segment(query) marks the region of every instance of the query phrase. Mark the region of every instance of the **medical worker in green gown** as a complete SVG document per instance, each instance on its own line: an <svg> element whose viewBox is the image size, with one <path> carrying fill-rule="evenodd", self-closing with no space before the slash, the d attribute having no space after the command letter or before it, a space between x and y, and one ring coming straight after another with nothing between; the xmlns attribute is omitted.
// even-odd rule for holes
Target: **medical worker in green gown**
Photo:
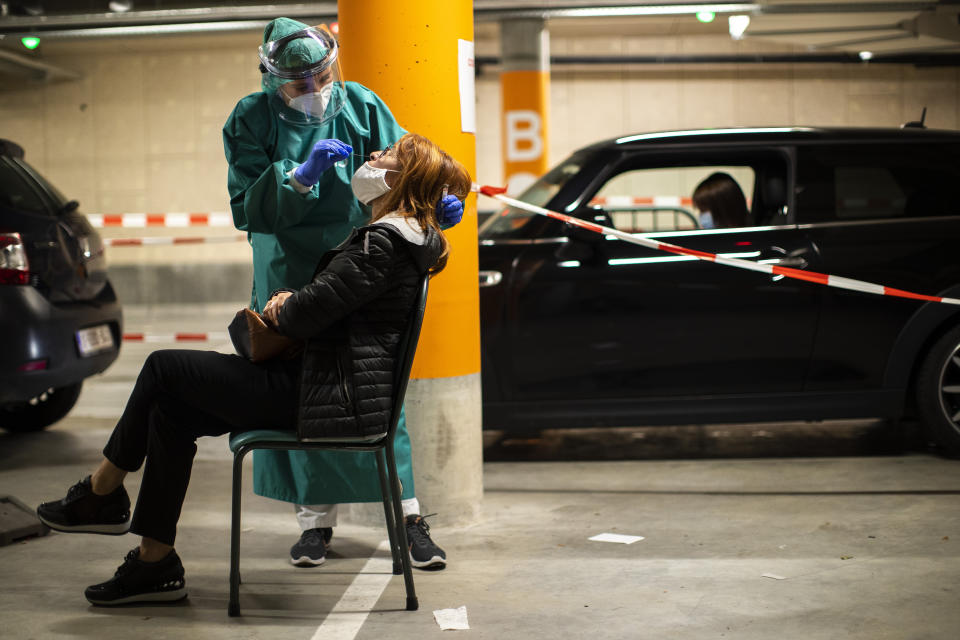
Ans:
<svg viewBox="0 0 960 640"><path fill-rule="evenodd" d="M353 195L350 179L371 153L387 148L405 133L382 100L372 91L357 83L340 81L337 43L324 27L315 28L287 18L277 18L267 25L259 52L262 90L240 99L223 128L225 154L229 165L228 186L235 227L246 232L253 251L254 280L251 308L260 312L276 288L301 288L310 281L320 257L369 220L369 211ZM381 496L374 455L361 452L320 452L255 450L254 455L254 489L257 494L294 503L303 534L291 550L291 562L298 566L316 566L324 562L338 503L380 502ZM409 437L402 414L395 442L412 563L421 568L442 568L446 562L445 552L432 542L415 496ZM448 226L460 221L463 205L451 195L438 204L438 213Z"/></svg>

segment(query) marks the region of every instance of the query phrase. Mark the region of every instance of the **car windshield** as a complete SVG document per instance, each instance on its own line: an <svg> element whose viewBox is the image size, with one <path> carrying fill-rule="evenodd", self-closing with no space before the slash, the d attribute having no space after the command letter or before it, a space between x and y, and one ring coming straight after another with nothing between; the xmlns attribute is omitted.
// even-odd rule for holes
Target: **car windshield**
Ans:
<svg viewBox="0 0 960 640"><path fill-rule="evenodd" d="M571 178L579 173L587 158L587 152L577 152L545 174L515 199L537 206L545 206L563 187ZM484 239L501 238L514 235L532 219L536 214L513 207L508 207L495 213L483 223L479 230L479 238Z"/></svg>

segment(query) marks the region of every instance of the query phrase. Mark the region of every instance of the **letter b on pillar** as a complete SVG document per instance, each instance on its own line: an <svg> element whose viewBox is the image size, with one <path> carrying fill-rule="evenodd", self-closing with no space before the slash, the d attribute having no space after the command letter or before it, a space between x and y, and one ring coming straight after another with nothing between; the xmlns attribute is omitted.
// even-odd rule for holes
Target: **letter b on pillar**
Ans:
<svg viewBox="0 0 960 640"><path fill-rule="evenodd" d="M506 158L508 162L528 162L540 160L543 156L542 121L540 116L537 112L529 110L508 111L505 115L506 143Z"/></svg>

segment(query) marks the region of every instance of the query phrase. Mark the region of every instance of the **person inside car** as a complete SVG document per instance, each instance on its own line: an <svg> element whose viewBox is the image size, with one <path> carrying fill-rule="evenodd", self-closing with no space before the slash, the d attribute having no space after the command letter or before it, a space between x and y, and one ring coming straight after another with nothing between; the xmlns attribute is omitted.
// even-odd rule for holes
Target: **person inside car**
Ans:
<svg viewBox="0 0 960 640"><path fill-rule="evenodd" d="M148 356L126 407L103 451L104 457L96 471L70 488L62 499L41 504L36 511L42 521L56 531L119 534L129 531L143 536L110 580L86 588L85 596L94 605L116 605L143 601L170 602L187 597L183 567L173 545L199 436L248 431L269 424L294 429L298 424L320 431L326 426L367 436L386 433L390 418L393 371L400 332L411 312L421 275L439 272L446 264L449 246L440 228L436 206L444 189L462 199L469 194L472 180L464 167L429 140L417 134L406 134L389 150L373 153L350 180L356 197L372 206L372 220L321 259L311 282L295 292L276 292L266 304L264 314L280 333L305 341L303 351L293 358L254 363L233 354L192 350L160 350ZM130 518L130 501L122 483L127 474L145 465L136 508ZM340 353L349 360L340 367Z"/></svg>
<svg viewBox="0 0 960 640"><path fill-rule="evenodd" d="M726 228L747 226L749 222L749 213L744 195L735 179L725 172L715 172L699 183L692 195L693 203L699 213L699 220L701 228L707 229L714 228Z"/></svg>

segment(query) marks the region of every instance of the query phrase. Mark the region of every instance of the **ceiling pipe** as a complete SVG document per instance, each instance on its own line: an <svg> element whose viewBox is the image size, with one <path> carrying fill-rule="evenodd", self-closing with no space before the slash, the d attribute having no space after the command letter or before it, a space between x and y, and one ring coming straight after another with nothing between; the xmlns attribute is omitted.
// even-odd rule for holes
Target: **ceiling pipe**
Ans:
<svg viewBox="0 0 960 640"><path fill-rule="evenodd" d="M0 48L0 61L11 63L17 67L27 70L27 72L36 72L43 81L61 80L78 80L84 77L80 73L45 63L27 56L22 55Z"/></svg>
<svg viewBox="0 0 960 640"><path fill-rule="evenodd" d="M753 64L791 64L795 63L814 64L865 64L857 53L805 53L803 54L750 54L744 55L726 54L714 55L704 54L682 55L614 56L550 56L550 68L573 66L665 65ZM960 53L930 53L920 50L909 53L874 54L869 64L911 64L920 67L960 66ZM494 56L477 56L475 62L477 73L482 73L486 67L501 65L501 58Z"/></svg>
<svg viewBox="0 0 960 640"><path fill-rule="evenodd" d="M45 40L93 39L151 36L184 35L203 33L225 33L243 31L262 31L269 21L265 20L237 20L239 21L144 25L83 28L4 34L0 28L0 37L6 35L15 38L26 34L40 35ZM323 16L316 16L317 21L324 21Z"/></svg>
<svg viewBox="0 0 960 640"><path fill-rule="evenodd" d="M337 16L337 2L308 3L230 7L199 7L195 8L141 11L132 11L121 13L110 12L81 14L26 16L7 16L0 23L0 32L14 32L64 30L134 26L166 25L219 22L224 23L237 21L258 20L268 21L279 16L298 18L318 16Z"/></svg>

